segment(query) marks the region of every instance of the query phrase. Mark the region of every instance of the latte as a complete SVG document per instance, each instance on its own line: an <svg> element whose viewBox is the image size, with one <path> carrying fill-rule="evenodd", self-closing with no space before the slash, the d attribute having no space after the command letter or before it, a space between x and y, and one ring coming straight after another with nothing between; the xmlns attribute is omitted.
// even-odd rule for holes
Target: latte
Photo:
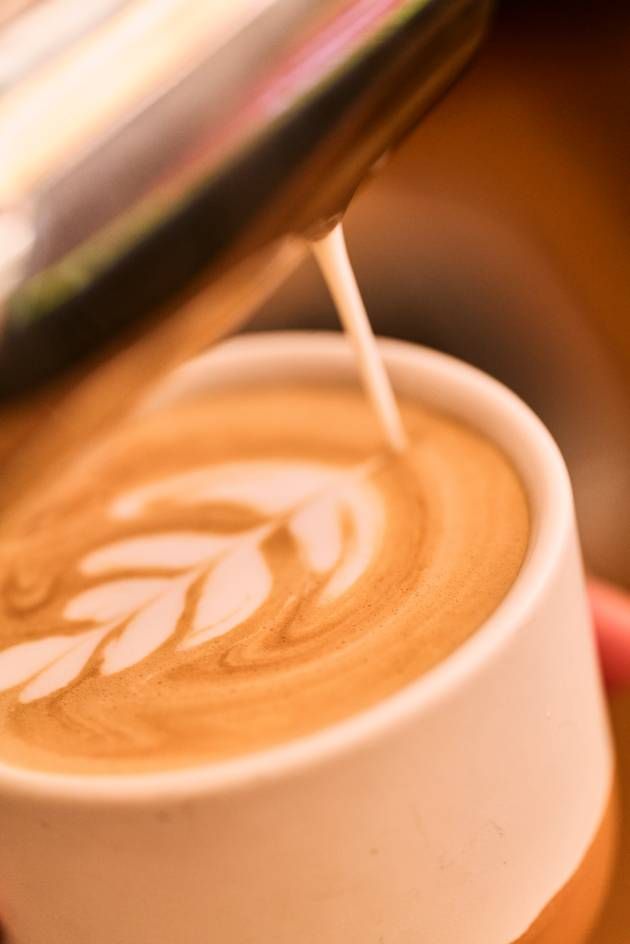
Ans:
<svg viewBox="0 0 630 944"><path fill-rule="evenodd" d="M5 512L0 527L0 759L27 767L90 773L163 769L228 758L307 734L366 708L412 682L463 643L498 606L519 572L528 544L529 518L523 487L506 457L489 441L458 422L402 400L402 415L410 446L401 457L384 452L371 412L360 392L344 387L269 386L239 389L130 421L68 468L40 478L35 489Z"/></svg>

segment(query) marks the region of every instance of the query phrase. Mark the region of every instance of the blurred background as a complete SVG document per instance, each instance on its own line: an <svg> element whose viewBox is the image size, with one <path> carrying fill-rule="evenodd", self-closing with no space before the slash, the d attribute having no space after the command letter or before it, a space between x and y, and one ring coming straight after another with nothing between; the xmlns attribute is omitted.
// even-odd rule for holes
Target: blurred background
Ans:
<svg viewBox="0 0 630 944"><path fill-rule="evenodd" d="M589 566L600 574L630 585L630 250L630 11L608 3L529 2L500 4L489 39L448 95L426 116L385 166L354 199L345 220L347 242L375 329L381 334L408 338L448 352L473 363L507 383L535 409L556 436L571 469ZM307 263L275 294L255 319L254 329L280 326L335 327L337 319L313 264Z"/></svg>
<svg viewBox="0 0 630 944"><path fill-rule="evenodd" d="M458 83L419 125L388 163L354 200L345 220L348 245L375 329L382 334L408 338L457 355L501 379L523 397L545 421L562 448L572 475L585 554L590 570L630 587L630 5L598 2L533 0L501 3L488 40ZM252 327L335 326L335 315L312 261L303 265L265 306ZM626 944L630 939L630 838L624 830L622 854L613 896L592 944ZM626 823L630 818L630 696L617 694L612 701Z"/></svg>

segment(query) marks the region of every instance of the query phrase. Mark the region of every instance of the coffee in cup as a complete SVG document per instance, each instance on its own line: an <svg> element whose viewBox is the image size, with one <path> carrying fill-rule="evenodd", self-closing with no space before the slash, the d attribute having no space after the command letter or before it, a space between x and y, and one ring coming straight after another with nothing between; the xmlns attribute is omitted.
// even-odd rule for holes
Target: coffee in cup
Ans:
<svg viewBox="0 0 630 944"><path fill-rule="evenodd" d="M385 449L368 404L356 386L272 384L232 390L128 421L63 470L42 471L37 488L5 513L0 540L3 579L0 601L0 758L20 766L91 774L158 770L232 758L300 737L360 712L408 685L449 655L483 624L507 593L521 567L528 544L529 506L519 477L500 447L461 422L407 399L400 404L409 446L401 456Z"/></svg>

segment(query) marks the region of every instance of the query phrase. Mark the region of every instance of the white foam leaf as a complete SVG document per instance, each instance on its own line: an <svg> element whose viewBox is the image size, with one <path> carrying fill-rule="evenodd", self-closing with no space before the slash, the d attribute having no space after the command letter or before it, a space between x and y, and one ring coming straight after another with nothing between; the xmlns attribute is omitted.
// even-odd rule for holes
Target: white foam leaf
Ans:
<svg viewBox="0 0 630 944"><path fill-rule="evenodd" d="M233 541L233 537L191 532L177 532L173 531L131 538L104 546L85 556L80 563L80 572L90 575L97 575L118 570L155 568L171 570L185 569L215 557L220 553Z"/></svg>
<svg viewBox="0 0 630 944"><path fill-rule="evenodd" d="M66 652L57 658L35 677L20 693L19 702L28 703L51 694L66 687L80 675L98 645L110 628L108 626L83 633L73 639L73 645L68 647Z"/></svg>
<svg viewBox="0 0 630 944"><path fill-rule="evenodd" d="M277 514L286 512L322 489L339 475L339 467L321 463L298 461L255 460L218 464L153 482L117 497L110 507L110 514L117 519L131 519L140 516L147 506L157 501L168 501L177 505L189 505L228 502L253 508L262 514Z"/></svg>
<svg viewBox="0 0 630 944"><path fill-rule="evenodd" d="M343 508L351 521L350 536L341 561L321 591L321 600L329 600L338 598L358 580L368 567L377 547L383 526L383 509L377 495L369 485L362 483L361 488L353 487L346 489L339 499L339 509Z"/></svg>
<svg viewBox="0 0 630 944"><path fill-rule="evenodd" d="M168 590L158 596L133 617L118 637L108 644L104 651L101 670L104 675L113 674L136 664L156 651L174 632L185 608L187 592L194 578L189 576L172 581Z"/></svg>
<svg viewBox="0 0 630 944"><path fill-rule="evenodd" d="M317 573L324 573L331 570L340 558L342 550L342 533L338 502L328 496L303 507L292 516L289 523L289 529L300 546L306 565Z"/></svg>
<svg viewBox="0 0 630 944"><path fill-rule="evenodd" d="M183 649L192 648L224 634L235 628L255 613L269 595L272 585L272 577L262 552L255 544L241 546L229 554L214 567L205 582L195 614L192 630L179 646Z"/></svg>
<svg viewBox="0 0 630 944"><path fill-rule="evenodd" d="M80 621L108 622L128 616L154 598L170 584L169 578L130 578L104 583L82 592L70 600L63 613L65 620Z"/></svg>
<svg viewBox="0 0 630 944"><path fill-rule="evenodd" d="M0 655L0 692L24 684L20 699L28 702L64 688L80 675L101 642L106 639L99 670L107 676L139 663L174 635L186 606L188 591L197 580L204 580L190 630L179 644L180 650L199 646L242 625L261 608L273 590L273 576L261 549L267 536L286 526L294 538L304 568L327 578L318 598L324 602L342 595L367 570L378 546L383 523L383 507L376 489L366 479L367 465L349 475L340 467L300 461L284 462L255 460L209 467L154 482L119 497L109 510L114 517L135 517L151 502L168 500L176 504L230 502L255 508L265 519L264 523L236 534L222 535L192 531L158 532L117 541L94 550L78 563L82 573L94 576L132 569L151 568L170 571L173 575L109 579L74 596L64 609L65 620L97 623L78 635L53 635L12 646Z"/></svg>
<svg viewBox="0 0 630 944"><path fill-rule="evenodd" d="M12 646L0 653L0 691L5 691L27 680L61 656L75 643L77 637L68 635L54 635L17 644Z"/></svg>

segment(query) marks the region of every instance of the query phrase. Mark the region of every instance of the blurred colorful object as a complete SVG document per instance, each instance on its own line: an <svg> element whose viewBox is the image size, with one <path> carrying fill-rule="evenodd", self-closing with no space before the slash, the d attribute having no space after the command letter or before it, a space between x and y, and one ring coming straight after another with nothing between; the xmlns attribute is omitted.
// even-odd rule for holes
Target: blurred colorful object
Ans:
<svg viewBox="0 0 630 944"><path fill-rule="evenodd" d="M612 689L630 684L630 594L602 580L591 579L589 583L589 591L602 667L606 682Z"/></svg>

